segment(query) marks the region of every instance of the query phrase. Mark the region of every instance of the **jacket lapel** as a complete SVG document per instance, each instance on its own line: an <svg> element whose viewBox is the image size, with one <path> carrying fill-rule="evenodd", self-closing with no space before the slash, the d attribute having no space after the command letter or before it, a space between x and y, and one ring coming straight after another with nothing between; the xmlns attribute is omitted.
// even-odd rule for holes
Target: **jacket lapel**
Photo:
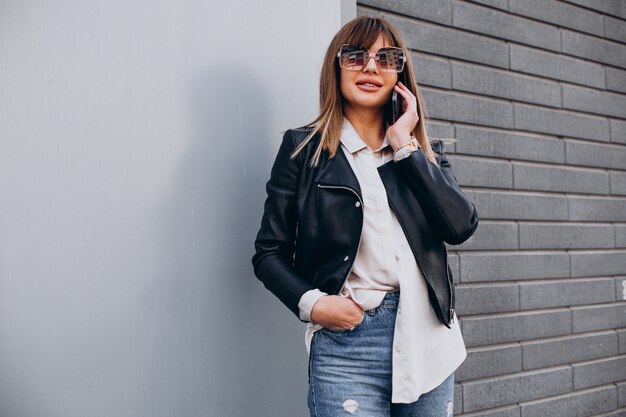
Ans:
<svg viewBox="0 0 626 417"><path fill-rule="evenodd" d="M339 186L351 188L362 199L361 189L357 178L344 153L343 149L339 147L335 156L333 159L328 159L325 168L316 181L323 185Z"/></svg>

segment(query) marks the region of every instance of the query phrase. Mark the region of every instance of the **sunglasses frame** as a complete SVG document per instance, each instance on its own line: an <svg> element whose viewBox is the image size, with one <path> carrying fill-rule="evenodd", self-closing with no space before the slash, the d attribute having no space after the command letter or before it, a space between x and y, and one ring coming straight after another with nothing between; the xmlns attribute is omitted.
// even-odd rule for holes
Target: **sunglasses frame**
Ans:
<svg viewBox="0 0 626 417"><path fill-rule="evenodd" d="M390 47L382 47L375 53L370 52L366 47L350 44L342 44L337 55L339 63L340 68L348 70L356 71L360 71L367 66L371 58L373 57L378 68L383 72L387 72L394 73L392 72L401 73L404 69L407 58L402 48L389 46ZM341 57L342 53L348 53L343 51L345 46L350 46L358 48L351 52L364 51L368 53L368 57L362 67L358 69L346 67L341 66ZM401 70L393 70L385 69L381 68L379 61L379 54L381 50L389 50L387 49L395 50L399 51L397 55L401 55L402 65Z"/></svg>

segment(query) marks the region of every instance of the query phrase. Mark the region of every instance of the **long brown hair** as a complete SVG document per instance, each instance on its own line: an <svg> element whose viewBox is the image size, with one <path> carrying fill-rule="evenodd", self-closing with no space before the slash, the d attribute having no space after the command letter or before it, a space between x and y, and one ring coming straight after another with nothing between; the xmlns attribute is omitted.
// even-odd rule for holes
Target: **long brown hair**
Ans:
<svg viewBox="0 0 626 417"><path fill-rule="evenodd" d="M386 42L391 46L402 48L407 59L403 71L398 74L398 80L408 87L417 98L419 120L413 132L428 159L437 164L426 130L426 119L427 115L425 103L417 84L409 51L399 31L386 19L378 17L359 16L344 25L333 38L326 52L321 71L320 82L320 113L316 119L303 127L315 127L301 144L297 146L290 157L295 158L317 132L321 132L319 144L309 164L310 168L318 165L322 150L327 150L333 159L340 145L340 140L343 122L342 98L340 88L340 76L341 70L336 56L342 44L355 44L370 47L374 44L380 33L386 38ZM390 121L386 109L386 122L388 128Z"/></svg>

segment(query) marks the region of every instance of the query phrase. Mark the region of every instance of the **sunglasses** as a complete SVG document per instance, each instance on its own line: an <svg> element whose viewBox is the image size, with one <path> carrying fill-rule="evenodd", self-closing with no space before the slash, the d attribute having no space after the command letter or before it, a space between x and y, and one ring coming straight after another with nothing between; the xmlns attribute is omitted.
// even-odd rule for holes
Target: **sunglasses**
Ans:
<svg viewBox="0 0 626 417"><path fill-rule="evenodd" d="M337 55L339 61L340 67L348 70L359 71L365 67L373 55L366 47L356 45L342 44ZM403 71L406 59L404 52L401 48L395 47L382 47L374 55L375 61L381 71L386 72L395 72L399 73Z"/></svg>

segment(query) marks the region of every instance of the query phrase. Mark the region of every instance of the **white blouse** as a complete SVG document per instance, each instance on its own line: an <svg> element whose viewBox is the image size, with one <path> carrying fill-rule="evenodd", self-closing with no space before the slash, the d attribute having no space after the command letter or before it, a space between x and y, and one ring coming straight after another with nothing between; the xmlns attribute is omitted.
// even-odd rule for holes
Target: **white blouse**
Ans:
<svg viewBox="0 0 626 417"><path fill-rule="evenodd" d="M362 194L364 219L361 242L351 271L339 294L350 298L365 310L378 307L387 292L401 288L394 332L392 367L392 403L413 403L424 393L440 385L465 359L467 354L456 316L449 329L438 320L429 300L427 284L415 259L399 222L388 203L386 191L376 168L385 163L393 163L393 151L386 136L381 148L373 150L363 141L348 119L344 117L341 146L359 182ZM308 322L305 334L305 344L309 355L313 333L324 327L310 320L310 313L316 301L327 293L314 289L304 293L299 302L300 319Z"/></svg>

